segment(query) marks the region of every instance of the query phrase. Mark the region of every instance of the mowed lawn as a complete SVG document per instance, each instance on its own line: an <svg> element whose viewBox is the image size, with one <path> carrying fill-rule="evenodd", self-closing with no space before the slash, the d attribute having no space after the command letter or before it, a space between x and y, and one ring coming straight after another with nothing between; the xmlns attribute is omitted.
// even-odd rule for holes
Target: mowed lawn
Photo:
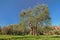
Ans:
<svg viewBox="0 0 60 40"><path fill-rule="evenodd" d="M0 35L0 40L60 40L60 36L58 35L44 35L34 36L28 35L22 36L18 35L20 36L15 35L17 36L9 35Z"/></svg>

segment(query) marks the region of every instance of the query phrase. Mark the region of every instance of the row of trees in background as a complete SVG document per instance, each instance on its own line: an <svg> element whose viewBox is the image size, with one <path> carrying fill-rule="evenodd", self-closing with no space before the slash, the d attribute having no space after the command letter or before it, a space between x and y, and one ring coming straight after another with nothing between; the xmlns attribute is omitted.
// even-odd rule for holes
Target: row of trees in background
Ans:
<svg viewBox="0 0 60 40"><path fill-rule="evenodd" d="M13 25L3 26L5 27L0 27L0 34L3 35L23 35L28 33L28 29L24 29L24 27L21 27L15 24L11 24Z"/></svg>
<svg viewBox="0 0 60 40"><path fill-rule="evenodd" d="M12 25L1 27L0 25L0 35L29 35L30 33L30 28L24 27L19 26L19 25L14 24ZM60 35L60 29L57 27L50 27L52 26L46 27L39 27L41 26L37 27L37 31L38 35L55 35L53 34L57 35ZM57 28L57 29L56 30L56 28Z"/></svg>

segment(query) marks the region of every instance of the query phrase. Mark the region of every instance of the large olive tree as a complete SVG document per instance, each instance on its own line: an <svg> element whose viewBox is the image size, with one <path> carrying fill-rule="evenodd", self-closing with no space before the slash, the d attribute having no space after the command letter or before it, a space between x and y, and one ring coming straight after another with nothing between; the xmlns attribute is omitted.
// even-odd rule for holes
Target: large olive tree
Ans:
<svg viewBox="0 0 60 40"><path fill-rule="evenodd" d="M40 26L49 26L50 24L50 18L48 10L48 7L46 5L42 4L43 5L39 5L32 9L24 10L20 13L20 21L23 20L25 21L25 24L29 24L26 26L30 27L30 34L35 35L37 35L38 31L37 32L37 28L40 24Z"/></svg>

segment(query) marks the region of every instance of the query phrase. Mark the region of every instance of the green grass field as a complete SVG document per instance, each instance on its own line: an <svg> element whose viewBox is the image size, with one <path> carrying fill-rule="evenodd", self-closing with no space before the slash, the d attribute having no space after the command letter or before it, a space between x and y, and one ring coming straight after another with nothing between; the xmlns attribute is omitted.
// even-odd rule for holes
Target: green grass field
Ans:
<svg viewBox="0 0 60 40"><path fill-rule="evenodd" d="M0 35L0 40L60 40L60 36L52 35L54 36L50 35L45 35L33 36L27 36L29 35L23 36L18 36L6 35Z"/></svg>

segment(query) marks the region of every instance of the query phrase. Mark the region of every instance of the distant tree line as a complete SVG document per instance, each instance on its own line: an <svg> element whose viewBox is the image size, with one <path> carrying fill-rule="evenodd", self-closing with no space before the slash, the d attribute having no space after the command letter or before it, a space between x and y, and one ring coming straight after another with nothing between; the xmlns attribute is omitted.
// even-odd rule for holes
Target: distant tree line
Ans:
<svg viewBox="0 0 60 40"><path fill-rule="evenodd" d="M0 35L29 35L30 33L30 28L27 28L26 26L26 28L19 26L15 24L12 24L12 25L1 27L0 25ZM54 27L48 26L50 27L37 27L38 29L38 35L60 35L60 29L57 29L57 31ZM57 28L57 27L56 26L56 28Z"/></svg>
<svg viewBox="0 0 60 40"><path fill-rule="evenodd" d="M0 34L3 35L21 35L28 34L29 29L28 31L28 29L24 30L24 28L20 28L18 25L14 24L11 25L2 27L0 25ZM25 32L24 33L24 31L25 31Z"/></svg>

